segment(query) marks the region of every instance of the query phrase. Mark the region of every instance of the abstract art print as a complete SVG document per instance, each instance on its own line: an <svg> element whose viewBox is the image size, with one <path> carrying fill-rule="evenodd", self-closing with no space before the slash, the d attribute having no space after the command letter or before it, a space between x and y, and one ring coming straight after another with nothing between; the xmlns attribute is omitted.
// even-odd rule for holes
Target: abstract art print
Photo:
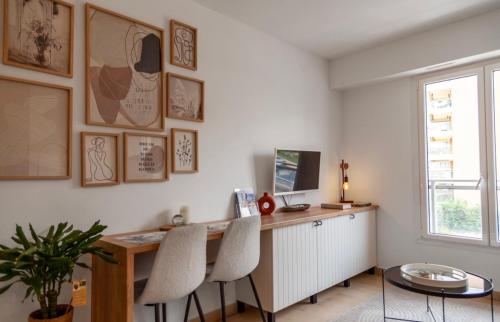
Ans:
<svg viewBox="0 0 500 322"><path fill-rule="evenodd" d="M81 185L85 187L114 185L119 184L119 172L118 149L118 134L90 132L81 132Z"/></svg>
<svg viewBox="0 0 500 322"><path fill-rule="evenodd" d="M203 122L204 120L204 81L199 80L171 73L167 73L167 117L177 119L192 121Z"/></svg>
<svg viewBox="0 0 500 322"><path fill-rule="evenodd" d="M172 141L172 156L173 160L172 165L172 173L189 173L198 172L198 131L194 130L173 128L171 131Z"/></svg>
<svg viewBox="0 0 500 322"><path fill-rule="evenodd" d="M4 44L3 60L6 64L67 77L72 77L73 61L73 20L74 12L73 5L59 0L4 0Z"/></svg>
<svg viewBox="0 0 500 322"><path fill-rule="evenodd" d="M124 16L102 8L86 4L86 118L87 124L115 127L157 131L161 131L164 127L164 78L162 73L163 67L163 30L145 23Z"/></svg>
<svg viewBox="0 0 500 322"><path fill-rule="evenodd" d="M71 179L71 139L72 107L72 88L8 77L0 76L0 180L45 179Z"/></svg>
<svg viewBox="0 0 500 322"><path fill-rule="evenodd" d="M173 65L193 70L197 70L197 29L193 27L175 20L170 20L170 63Z"/></svg>
<svg viewBox="0 0 500 322"><path fill-rule="evenodd" d="M168 153L169 143L167 136L159 135L149 135L134 133L124 133L124 182L156 182L165 181L169 179L168 170Z"/></svg>

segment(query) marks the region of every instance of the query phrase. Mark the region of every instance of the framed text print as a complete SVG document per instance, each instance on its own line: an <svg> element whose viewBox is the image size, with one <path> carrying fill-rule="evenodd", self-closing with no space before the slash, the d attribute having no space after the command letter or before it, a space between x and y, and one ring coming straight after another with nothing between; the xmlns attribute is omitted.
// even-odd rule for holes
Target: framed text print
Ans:
<svg viewBox="0 0 500 322"><path fill-rule="evenodd" d="M124 133L124 182L154 182L165 181L169 179L168 170L168 152L169 144L167 136L136 133Z"/></svg>
<svg viewBox="0 0 500 322"><path fill-rule="evenodd" d="M119 184L119 171L118 142L118 134L90 132L81 132L81 183L83 187L100 186L115 185Z"/></svg>
<svg viewBox="0 0 500 322"><path fill-rule="evenodd" d="M164 127L164 105L163 48L164 30L145 23L102 8L87 4L86 11L86 124L135 129L161 131Z"/></svg>
<svg viewBox="0 0 500 322"><path fill-rule="evenodd" d="M167 73L167 117L177 119L200 122L204 122L204 81L171 73Z"/></svg>
<svg viewBox="0 0 500 322"><path fill-rule="evenodd" d="M0 76L0 180L41 179L66 179L71 178L72 88L32 81Z"/></svg>
<svg viewBox="0 0 500 322"><path fill-rule="evenodd" d="M173 65L193 70L197 70L197 29L193 27L175 20L170 20L170 63Z"/></svg>
<svg viewBox="0 0 500 322"><path fill-rule="evenodd" d="M73 62L73 43L74 13L73 5L59 0L38 0L34 1L18 0L4 0L4 40L3 62L9 65L72 78Z"/></svg>
<svg viewBox="0 0 500 322"><path fill-rule="evenodd" d="M198 131L194 130L173 128L171 136L172 136L172 173L189 173L198 172Z"/></svg>

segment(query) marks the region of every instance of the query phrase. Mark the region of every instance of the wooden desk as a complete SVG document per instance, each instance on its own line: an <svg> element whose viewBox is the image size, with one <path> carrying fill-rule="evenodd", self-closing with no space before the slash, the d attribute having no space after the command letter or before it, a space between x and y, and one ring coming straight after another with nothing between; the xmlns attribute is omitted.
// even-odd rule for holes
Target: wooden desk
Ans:
<svg viewBox="0 0 500 322"><path fill-rule="evenodd" d="M134 273L135 255L148 252L155 251L159 248L159 243L141 244L129 243L116 238L130 235L161 231L161 228L105 236L95 244L112 253L119 262L118 264L110 264L95 256L92 257L92 296L91 300L92 322L133 322L134 312ZM261 221L261 230L265 231L305 223L377 209L378 205L344 210L322 209L318 207L313 207L304 212L282 213L276 213L271 216L262 216ZM208 240L222 239L223 231L215 231L208 234ZM168 230L168 225L162 228Z"/></svg>

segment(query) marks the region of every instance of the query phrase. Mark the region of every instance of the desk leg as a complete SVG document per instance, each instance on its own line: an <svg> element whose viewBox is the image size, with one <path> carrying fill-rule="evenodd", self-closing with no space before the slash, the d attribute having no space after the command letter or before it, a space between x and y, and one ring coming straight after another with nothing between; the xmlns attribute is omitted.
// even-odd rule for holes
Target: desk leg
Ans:
<svg viewBox="0 0 500 322"><path fill-rule="evenodd" d="M134 296L134 254L127 255L126 251L122 251L115 249L106 249L114 254L114 257L120 262L117 264L108 263L95 256L92 257L92 279L91 322L133 322Z"/></svg>

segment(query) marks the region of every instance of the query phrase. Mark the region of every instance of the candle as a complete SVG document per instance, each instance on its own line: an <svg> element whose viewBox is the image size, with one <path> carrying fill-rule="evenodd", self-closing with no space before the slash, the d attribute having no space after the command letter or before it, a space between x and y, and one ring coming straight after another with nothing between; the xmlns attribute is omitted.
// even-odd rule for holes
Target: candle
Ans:
<svg viewBox="0 0 500 322"><path fill-rule="evenodd" d="M180 208L180 214L184 217L185 223L186 224L190 224L191 222L190 214L188 206L184 206Z"/></svg>

